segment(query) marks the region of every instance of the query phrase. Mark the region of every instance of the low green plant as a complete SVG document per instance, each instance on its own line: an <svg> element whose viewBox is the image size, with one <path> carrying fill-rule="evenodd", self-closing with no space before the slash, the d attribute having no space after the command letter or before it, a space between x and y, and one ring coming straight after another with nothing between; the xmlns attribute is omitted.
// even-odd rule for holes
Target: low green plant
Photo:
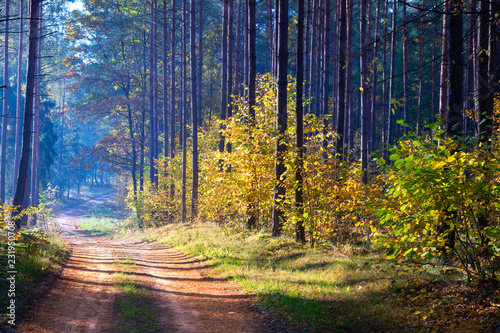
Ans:
<svg viewBox="0 0 500 333"><path fill-rule="evenodd" d="M433 136L417 137L400 141L395 147L391 148L389 157L391 164L386 167L384 200L380 201L377 213L380 219L380 229L377 225L377 246L386 246L392 259L409 258L420 261L444 258L450 265L457 266L465 271L469 281L475 277L482 279L493 277L498 269L498 263L500 244L500 166L497 162L500 158L500 138L493 138L487 143L482 143L466 138L455 139L444 136L444 131L438 129L441 123L427 125L434 132ZM387 162L381 157L377 162L385 166Z"/></svg>

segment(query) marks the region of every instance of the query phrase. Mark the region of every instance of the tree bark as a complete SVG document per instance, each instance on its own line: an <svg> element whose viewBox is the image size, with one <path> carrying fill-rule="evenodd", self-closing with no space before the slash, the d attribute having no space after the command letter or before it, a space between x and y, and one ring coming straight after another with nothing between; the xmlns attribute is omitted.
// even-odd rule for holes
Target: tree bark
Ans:
<svg viewBox="0 0 500 333"><path fill-rule="evenodd" d="M33 117L33 103L37 49L38 47L37 42L39 18L39 12L40 0L31 0L31 7L29 35L28 60L28 68L26 84L26 97L25 102L23 126L22 149L18 179L13 202L14 207L18 207L13 212L13 219L17 216L25 206L23 204L23 200L26 190L26 185L28 177L29 167L29 161L31 146L31 125ZM21 219L15 219L16 228L19 229L21 225Z"/></svg>
<svg viewBox="0 0 500 333"><path fill-rule="evenodd" d="M199 173L198 166L198 131L197 92L196 47L196 37L195 33L196 17L196 0L190 0L190 57L191 89L191 107L192 129L192 184L191 203L190 218L192 222L196 220L197 216L198 202Z"/></svg>
<svg viewBox="0 0 500 333"><path fill-rule="evenodd" d="M3 90L3 108L1 141L0 180L0 203L5 203L6 177L6 162L7 140L7 130L9 115L8 103L9 79L9 38L10 0L5 0L5 15L6 19L5 21L4 44L4 53Z"/></svg>
<svg viewBox="0 0 500 333"><path fill-rule="evenodd" d="M187 153L186 135L187 127L187 85L186 62L187 56L186 52L187 34L186 0L182 0L182 30L181 53L181 92L182 114L181 134L182 142L181 189L181 222L186 222L186 210L187 212L186 203L186 175Z"/></svg>
<svg viewBox="0 0 500 333"><path fill-rule="evenodd" d="M389 96L387 124L387 142L389 145L393 143L393 130L392 126L395 111L392 107L395 101L395 90L394 86L395 82L396 48L396 27L397 29L396 21L397 5L397 1L393 0L393 12L392 17L391 54L390 69L389 86Z"/></svg>
<svg viewBox="0 0 500 333"><path fill-rule="evenodd" d="M424 48L425 28L425 24L424 15L422 15L420 23L419 49L419 63L418 86L418 92L417 111L416 128L416 132L417 136L420 135L421 128L421 121L423 89L423 68ZM422 11L426 10L426 0L423 0L421 9Z"/></svg>
<svg viewBox="0 0 500 333"><path fill-rule="evenodd" d="M228 22L228 14L229 0L224 0L223 3L222 31L221 42L221 53L222 57L221 72L221 85L220 120L226 120L227 116L228 95L227 82L227 58ZM220 127L221 133L220 131L219 146L219 152L222 153L225 151L225 138L221 131L225 128L224 127L221 123ZM223 168L222 160L219 161L221 172Z"/></svg>
<svg viewBox="0 0 500 333"><path fill-rule="evenodd" d="M287 149L284 140L287 124L287 73L288 51L288 0L277 0L279 13L278 29L278 57L277 70L278 74L277 81L277 115L276 119L278 132L278 137L276 143L275 172L274 203L272 213L272 236L279 236L281 233L284 220L285 220L284 211L281 206L285 196L284 178L286 170L284 162L284 155Z"/></svg>
<svg viewBox="0 0 500 333"><path fill-rule="evenodd" d="M345 90L346 82L345 84L346 76L346 45L347 23L346 21L347 17L346 8L347 0L340 0L340 13L339 20L340 18L339 37L339 53L338 70L339 74L337 87L338 85L337 122L337 133L338 137L336 147L336 158L342 161L344 155L343 151L345 143L344 142L344 133L345 111L346 111L345 104L346 88Z"/></svg>
<svg viewBox="0 0 500 333"><path fill-rule="evenodd" d="M176 90L175 72L176 66L175 58L176 54L175 49L176 51L176 5L175 0L172 0L171 27L171 64L170 68L171 72L170 83L170 145L170 151L169 155L170 159L170 163L172 163L175 156L175 128ZM169 191L169 199L173 199L174 194L174 190L173 175L171 175Z"/></svg>
<svg viewBox="0 0 500 333"><path fill-rule="evenodd" d="M304 62L303 58L304 50L304 42L303 38L304 32L304 0L298 0L297 3L298 8L297 13L298 17L297 36L297 59L296 106L296 140L297 162L297 167L295 175L295 179L296 183L295 188L295 203L299 216L297 221L295 234L297 242L305 243L305 230L303 218L303 206L304 202L303 193L303 134L303 66Z"/></svg>
<svg viewBox="0 0 500 333"><path fill-rule="evenodd" d="M20 0L20 4L19 37L18 51L17 76L17 85L16 108L16 118L15 141L14 168L13 185L13 193L15 192L16 182L18 177L19 171L19 162L21 151L21 143L20 139L21 131L21 105L22 99L21 97L22 91L21 87L22 83L23 47L23 40L24 34L23 30L24 22L24 0Z"/></svg>
<svg viewBox="0 0 500 333"><path fill-rule="evenodd" d="M407 7L406 2L403 2L403 6L402 10L403 20L402 25L403 23L403 114L404 122L408 124L409 122L409 84L408 61L408 39L407 30L406 11ZM408 127L404 125L403 130L404 135L408 135Z"/></svg>

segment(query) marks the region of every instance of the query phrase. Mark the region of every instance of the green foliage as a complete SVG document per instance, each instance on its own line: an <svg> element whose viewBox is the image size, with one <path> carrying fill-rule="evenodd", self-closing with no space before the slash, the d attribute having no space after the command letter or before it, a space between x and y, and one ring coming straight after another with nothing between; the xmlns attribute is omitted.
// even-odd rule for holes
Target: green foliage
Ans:
<svg viewBox="0 0 500 333"><path fill-rule="evenodd" d="M443 256L454 265L461 266L470 278L475 274L481 278L494 277L497 266L500 235L498 228L500 214L499 185L500 167L498 163L500 156L500 145L499 138L495 138L485 145L472 141L465 144L461 141L443 137L443 130L437 130L439 124L433 124L429 127L435 131L433 137L422 137L400 141L396 147L390 149L389 159L392 163L386 169L386 186L385 197L377 212L381 228L377 235L377 241L387 247L392 258L410 258L420 260L427 260ZM382 159L378 159L379 164L387 163Z"/></svg>

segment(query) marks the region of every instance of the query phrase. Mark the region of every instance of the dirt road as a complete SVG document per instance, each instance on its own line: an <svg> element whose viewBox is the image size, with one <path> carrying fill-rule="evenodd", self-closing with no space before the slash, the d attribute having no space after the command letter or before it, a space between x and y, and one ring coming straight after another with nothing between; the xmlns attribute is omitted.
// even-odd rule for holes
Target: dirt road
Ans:
<svg viewBox="0 0 500 333"><path fill-rule="evenodd" d="M215 332L219 333L258 332L285 332L284 326L252 306L250 296L238 291L230 282L210 277L203 262L185 256L169 247L132 240L112 240L108 238L94 236L78 227L78 223L83 220L83 214L93 202L90 200L63 212L58 219L71 246L71 254L58 280L46 298L40 300L30 317L19 325L18 332L127 332L135 330L122 320L118 304L122 291L116 283L117 262L124 258L134 263L134 284L147 292L147 309L152 311L157 325L154 331L165 332ZM106 197L94 198L94 202L105 201Z"/></svg>

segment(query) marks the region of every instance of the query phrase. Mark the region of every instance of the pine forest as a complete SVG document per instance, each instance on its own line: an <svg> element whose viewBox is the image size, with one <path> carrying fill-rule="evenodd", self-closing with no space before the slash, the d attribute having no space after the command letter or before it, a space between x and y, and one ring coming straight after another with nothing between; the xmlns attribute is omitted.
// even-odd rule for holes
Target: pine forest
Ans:
<svg viewBox="0 0 500 333"><path fill-rule="evenodd" d="M0 0L0 130L0 290L0 331L13 332L408 332L500 332L500 16L500 0L129 0Z"/></svg>

